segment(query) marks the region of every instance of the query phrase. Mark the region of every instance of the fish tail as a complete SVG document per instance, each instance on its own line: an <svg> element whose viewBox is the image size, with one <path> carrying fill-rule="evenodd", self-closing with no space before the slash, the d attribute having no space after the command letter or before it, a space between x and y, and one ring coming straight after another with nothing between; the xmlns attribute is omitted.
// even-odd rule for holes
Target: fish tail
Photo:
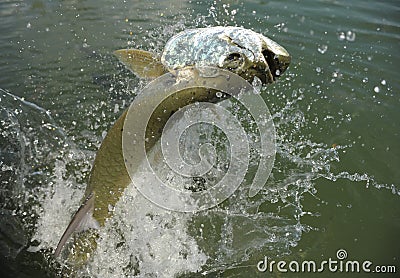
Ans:
<svg viewBox="0 0 400 278"><path fill-rule="evenodd" d="M98 229L99 225L93 217L94 203L94 192L92 192L86 199L75 214L64 233L61 238L58 244L54 254L55 258L59 256L64 246L73 233L77 230L77 232L87 230L91 228L94 229Z"/></svg>

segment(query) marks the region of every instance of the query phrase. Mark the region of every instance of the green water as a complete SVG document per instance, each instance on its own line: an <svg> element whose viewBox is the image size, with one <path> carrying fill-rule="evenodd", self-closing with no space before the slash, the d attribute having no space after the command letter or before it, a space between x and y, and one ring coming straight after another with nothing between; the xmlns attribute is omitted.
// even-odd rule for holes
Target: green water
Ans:
<svg viewBox="0 0 400 278"><path fill-rule="evenodd" d="M370 273L371 277L396 277L400 271L400 120L400 87L398 69L400 54L400 4L396 1L228 1L160 1L152 3L145 1L4 1L0 2L0 88L29 102L17 101L3 91L1 97L0 185L1 225L1 277L55 277L48 264L46 252L28 252L31 238L35 232L45 189L54 187L55 177L82 191L96 151L105 133L131 101L142 83L121 66L111 54L113 50L133 46L160 53L169 37L187 28L221 25L239 25L267 35L285 47L293 57L292 64L280 82L265 89L262 95L273 114L278 138L278 151L272 177L259 197L257 210L286 217L293 236L284 237L282 222L277 223L276 242L271 237L263 243L263 235L255 233L254 238L258 243L253 244L241 226L246 220L238 218L232 219L234 239L221 229L222 237L215 236L216 243L228 238L237 243L223 251L213 250L208 253L216 255L203 268L208 277L252 277L285 276L274 269L273 273L257 271L256 264L266 256L271 260L313 260L320 262L329 258L336 259L337 249L346 249L349 260L370 260L375 265L395 265L397 273L380 274ZM342 273L333 273L326 270L315 277L341 277ZM204 216L204 223L215 221L217 226L226 220ZM199 246L212 249L204 238L198 238ZM71 145L81 156L69 156ZM66 196L67 204L72 207L71 200L80 196ZM216 232L206 224L204 234ZM202 277L197 272L186 277ZM348 275L364 277L366 273ZM290 273L293 278L301 274ZM302 231L295 233L295 226Z"/></svg>

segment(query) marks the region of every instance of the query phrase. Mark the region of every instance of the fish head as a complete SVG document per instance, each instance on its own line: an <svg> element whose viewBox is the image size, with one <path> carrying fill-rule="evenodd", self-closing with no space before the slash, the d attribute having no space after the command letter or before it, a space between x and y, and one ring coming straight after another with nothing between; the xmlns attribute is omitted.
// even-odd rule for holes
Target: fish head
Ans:
<svg viewBox="0 0 400 278"><path fill-rule="evenodd" d="M229 70L239 75L251 83L255 77L259 78L263 84L273 83L289 66L291 59L290 55L284 48L274 41L262 35L251 30L238 27L219 27L214 27L194 29L184 31L171 38L167 43L162 54L161 61L168 70L176 70L191 66L213 66Z"/></svg>

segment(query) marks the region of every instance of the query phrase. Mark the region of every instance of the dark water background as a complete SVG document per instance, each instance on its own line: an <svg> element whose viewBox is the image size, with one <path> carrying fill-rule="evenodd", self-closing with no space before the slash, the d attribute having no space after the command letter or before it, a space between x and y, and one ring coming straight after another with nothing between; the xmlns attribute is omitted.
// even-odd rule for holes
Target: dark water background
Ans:
<svg viewBox="0 0 400 278"><path fill-rule="evenodd" d="M337 249L345 249L350 259L371 261L376 265L395 265L400 272L400 109L399 81L400 5L397 1L217 1L43 1L0 1L0 72L1 104L0 157L0 198L1 220L0 224L1 274L6 277L31 277L54 276L44 254L27 251L40 215L34 207L41 207L41 188L50 188L59 167L55 161L65 161L63 179L73 176L78 189L83 188L96 150L104 134L134 97L132 91L141 83L119 64L111 53L118 48L136 47L160 53L169 37L186 28L220 25L237 25L252 29L276 40L292 54L293 62L284 79L264 91L263 96L275 118L278 137L278 153L270 188L262 192L270 196L263 202L265 211L285 211L285 197L296 201L295 209L284 212L298 223L301 231L296 239L287 240L282 250L274 246L274 239L246 249L250 257L241 256L226 265L209 263L204 269L212 277L243 277L247 275L265 277L271 274L257 272L256 263L266 255L277 260L306 259L320 261L330 258L336 259ZM62 149L71 145L85 155L76 159ZM338 278L342 274L324 273ZM392 273L381 277L395 277Z"/></svg>

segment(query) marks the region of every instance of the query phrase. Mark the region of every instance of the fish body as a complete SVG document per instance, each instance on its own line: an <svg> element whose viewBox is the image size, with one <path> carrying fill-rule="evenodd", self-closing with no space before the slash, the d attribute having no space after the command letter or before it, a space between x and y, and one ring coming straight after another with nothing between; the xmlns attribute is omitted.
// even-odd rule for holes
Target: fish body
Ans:
<svg viewBox="0 0 400 278"><path fill-rule="evenodd" d="M241 76L250 82L257 76L264 84L274 82L287 68L290 62L290 56L286 50L275 42L262 35L247 29L236 27L212 27L208 28L190 29L173 36L167 43L160 58L156 55L146 51L134 49L122 49L114 52L118 59L139 77L150 79L158 77L168 72L174 72L190 67L211 66L229 70ZM106 220L112 216L113 208L131 181L124 162L122 143L122 135L127 111L125 111L108 132L101 145L96 155L82 203L60 240L55 251L55 257L59 256L69 237L76 231L85 230L85 233L74 234L73 252L69 252L69 263L81 265L85 263L95 249L95 240L98 236L97 230L100 226L104 226ZM167 99L162 106L154 111L154 116L149 120L146 136L149 140L146 144L146 149L150 150L160 137L162 129L170 116L181 107L192 103L205 101L214 102L224 99L216 97L216 92L212 90L203 88L192 88L177 92L178 97ZM146 96L141 96L134 100L139 102L138 107L144 107L146 103ZM140 117L140 108L136 113Z"/></svg>

